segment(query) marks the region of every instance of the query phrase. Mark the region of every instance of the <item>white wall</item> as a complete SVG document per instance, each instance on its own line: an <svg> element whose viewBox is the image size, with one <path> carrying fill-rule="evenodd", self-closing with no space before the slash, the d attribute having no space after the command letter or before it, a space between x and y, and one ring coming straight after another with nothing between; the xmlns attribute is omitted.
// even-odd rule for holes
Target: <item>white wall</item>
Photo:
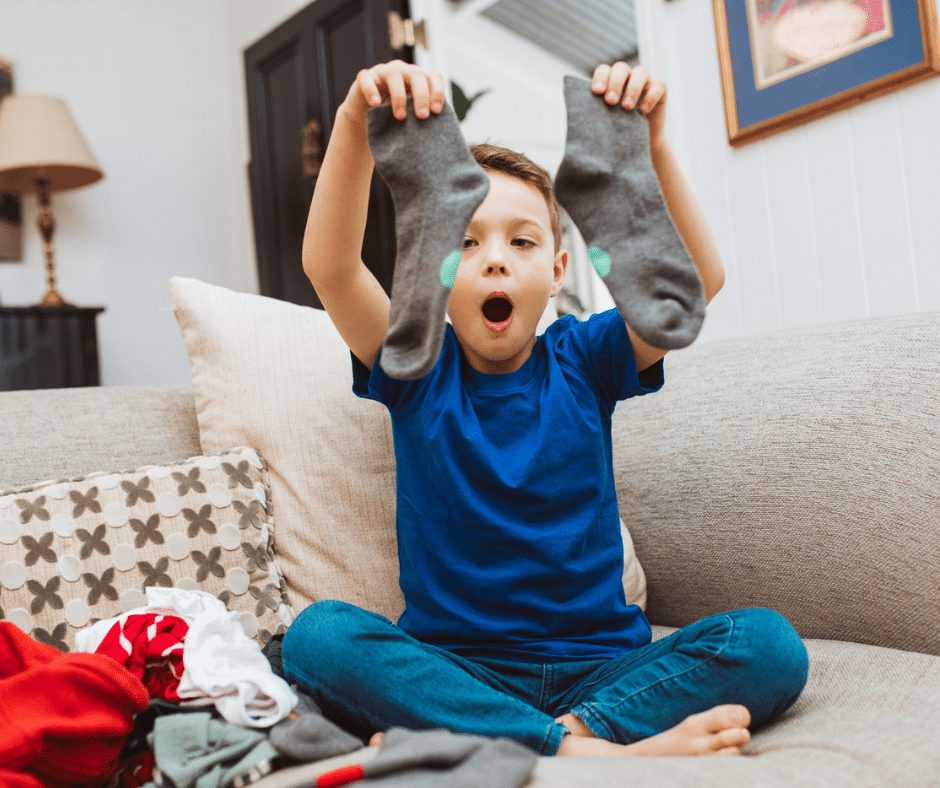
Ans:
<svg viewBox="0 0 940 788"><path fill-rule="evenodd" d="M940 309L940 133L940 78L935 78L739 148L728 146L711 3L694 0L637 0L637 12L645 38L641 36L641 59L666 77L669 88L669 129L681 161L707 213L728 269L727 286L711 305L702 340L741 335L777 328L888 314Z"/></svg>
<svg viewBox="0 0 940 788"><path fill-rule="evenodd" d="M198 0L81 0L0 0L0 56L14 62L16 92L58 95L66 100L106 176L101 182L84 190L53 195L57 276L60 292L76 305L107 307L98 322L103 382L107 385L189 382L189 370L184 347L170 309L167 282L172 275L190 276L241 291L258 291L246 174L248 150L242 49L304 5L304 0ZM24 199L24 262L0 264L0 298L5 305L35 304L45 291L45 276L35 197Z"/></svg>
<svg viewBox="0 0 940 788"><path fill-rule="evenodd" d="M477 101L461 125L462 131L469 144L488 142L509 147L524 153L551 172L555 171L562 158L566 127L562 83L563 75L575 72L572 66L494 22L475 13L473 4L454 10L446 0L411 0L412 16L429 22L430 51L416 47L416 60L421 65L441 72L448 80L453 79L470 95L485 88L492 91Z"/></svg>

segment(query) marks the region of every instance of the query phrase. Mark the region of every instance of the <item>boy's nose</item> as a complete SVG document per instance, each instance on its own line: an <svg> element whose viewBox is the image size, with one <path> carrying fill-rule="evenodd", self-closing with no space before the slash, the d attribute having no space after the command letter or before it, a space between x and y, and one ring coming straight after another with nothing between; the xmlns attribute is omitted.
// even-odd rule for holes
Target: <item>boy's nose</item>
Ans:
<svg viewBox="0 0 940 788"><path fill-rule="evenodd" d="M485 264L483 273L488 276L500 274L504 275L508 274L508 268L505 256L505 251L500 243L495 242L491 242L486 245L484 258Z"/></svg>

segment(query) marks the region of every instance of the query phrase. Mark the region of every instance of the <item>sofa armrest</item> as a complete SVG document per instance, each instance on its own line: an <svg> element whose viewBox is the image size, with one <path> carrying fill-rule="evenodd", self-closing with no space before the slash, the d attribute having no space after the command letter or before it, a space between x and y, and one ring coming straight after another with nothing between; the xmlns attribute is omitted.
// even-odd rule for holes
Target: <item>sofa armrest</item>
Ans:
<svg viewBox="0 0 940 788"><path fill-rule="evenodd" d="M6 392L0 393L0 491L51 479L60 479L100 471L122 471L146 465L178 461L201 453L192 390L190 386L145 386L141 387L100 387Z"/></svg>

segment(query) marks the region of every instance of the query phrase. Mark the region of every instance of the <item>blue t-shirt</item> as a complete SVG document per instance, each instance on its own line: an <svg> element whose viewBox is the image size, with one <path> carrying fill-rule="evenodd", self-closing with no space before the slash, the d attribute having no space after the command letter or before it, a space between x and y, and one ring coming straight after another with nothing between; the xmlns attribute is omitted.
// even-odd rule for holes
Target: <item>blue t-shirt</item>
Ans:
<svg viewBox="0 0 940 788"><path fill-rule="evenodd" d="M417 639L458 653L529 662L608 658L650 642L650 626L639 607L626 604L622 583L623 549L612 464L611 417L617 401L659 389L663 382L662 362L638 375L627 330L615 309L581 322L570 316L554 322L538 340L525 364L516 372L493 375L477 372L467 363L451 325L447 325L442 352L432 371L417 381L399 381L386 376L377 360L371 372L353 356L355 394L384 403L391 413L397 469L397 524L400 582L407 606L397 624Z"/></svg>

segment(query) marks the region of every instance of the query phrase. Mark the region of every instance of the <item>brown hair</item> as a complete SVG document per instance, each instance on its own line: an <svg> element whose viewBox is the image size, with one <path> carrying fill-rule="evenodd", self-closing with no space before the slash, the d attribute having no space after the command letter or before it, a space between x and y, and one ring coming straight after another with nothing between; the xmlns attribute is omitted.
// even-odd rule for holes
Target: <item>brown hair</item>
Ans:
<svg viewBox="0 0 940 788"><path fill-rule="evenodd" d="M556 252L560 249L561 239L561 210L556 198L552 179L548 172L524 155L503 147L485 143L471 146L470 150L474 158L483 169L500 172L532 184L541 192L547 204Z"/></svg>

